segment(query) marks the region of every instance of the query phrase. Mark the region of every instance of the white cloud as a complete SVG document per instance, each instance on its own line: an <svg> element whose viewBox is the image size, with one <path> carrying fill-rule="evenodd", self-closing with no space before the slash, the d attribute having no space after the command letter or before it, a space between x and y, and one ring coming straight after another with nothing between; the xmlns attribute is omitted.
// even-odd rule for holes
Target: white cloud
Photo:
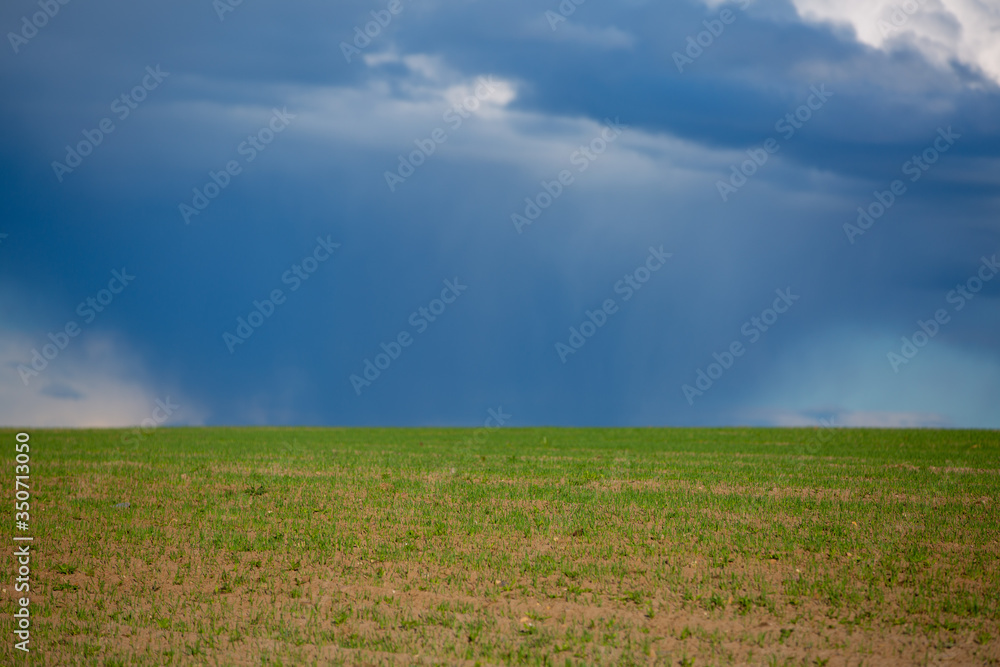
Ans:
<svg viewBox="0 0 1000 667"><path fill-rule="evenodd" d="M119 338L84 330L36 376L30 376L27 385L21 379L17 366L30 364L31 350L49 342L43 334L34 337L0 331L0 425L23 427L83 427L95 428L135 426L152 417L158 399L179 406L163 424L201 424L205 413L177 391L152 389L142 377L142 363Z"/></svg>
<svg viewBox="0 0 1000 667"><path fill-rule="evenodd" d="M901 46L909 46L919 50L932 62L944 67L954 60L981 70L989 77L1000 84L1000 7L997 3L978 0L792 0L801 17L808 21L845 24L853 28L860 42L888 51ZM913 9L911 14L904 11L903 5Z"/></svg>
<svg viewBox="0 0 1000 667"><path fill-rule="evenodd" d="M805 337L785 350L768 371L760 377L754 402L758 408L747 414L780 425L817 425L820 419L833 417L837 425L894 427L959 425L970 428L1000 428L1000 415L996 408L1000 387L1000 360L988 350L959 347L949 344L946 330L922 348L914 358L895 373L887 358L888 351L900 352L899 334L876 334L866 327L844 327L810 338Z"/></svg>
<svg viewBox="0 0 1000 667"><path fill-rule="evenodd" d="M414 140L425 140L436 127L445 130L448 139L438 147L432 160L445 159L502 163L520 168L536 179L551 179L562 169L576 170L569 161L572 154L601 135L603 122L574 116L554 116L513 107L523 83L485 73L464 77L436 58L383 53L373 56L372 64L401 63L417 75L397 86L378 78L362 88L332 87L303 87L289 94L289 107L298 111L297 128L321 142L353 144L366 150L394 151L401 155L414 151ZM655 185L659 191L690 192L692 187L709 183L703 191L714 197L711 177L724 172L730 161L743 152L714 149L664 133L650 133L638 128L628 128L587 172L587 189L628 186L633 187ZM483 81L490 81L495 89L470 111L473 98ZM449 111L464 103L461 125L455 128L456 115ZM385 169L396 168L396 161L388 160Z"/></svg>
<svg viewBox="0 0 1000 667"><path fill-rule="evenodd" d="M623 49L628 50L634 47L635 39L633 35L614 26L595 28L575 23L569 23L564 25L560 25L555 32L547 29L532 31L536 37L543 37L555 41L576 43L585 46L605 50Z"/></svg>
<svg viewBox="0 0 1000 667"><path fill-rule="evenodd" d="M615 26L592 26L584 24L573 15L565 16L558 12L546 11L526 23L522 32L526 37L547 41L573 43L600 50L632 49L636 41L635 36L630 33Z"/></svg>
<svg viewBox="0 0 1000 667"><path fill-rule="evenodd" d="M806 427L825 426L859 428L946 428L953 424L945 417L934 413L873 411L833 409L818 411L766 410L749 411L746 415L755 421L762 420L777 427Z"/></svg>

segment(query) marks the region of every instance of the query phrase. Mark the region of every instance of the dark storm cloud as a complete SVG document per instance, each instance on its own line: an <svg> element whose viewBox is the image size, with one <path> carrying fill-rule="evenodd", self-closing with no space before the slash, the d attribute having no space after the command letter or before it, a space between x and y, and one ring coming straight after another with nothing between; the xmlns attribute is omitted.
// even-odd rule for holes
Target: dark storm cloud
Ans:
<svg viewBox="0 0 1000 667"><path fill-rule="evenodd" d="M588 424L781 422L797 415L881 413L888 419L998 426L996 410L948 404L930 379L971 367L966 405L996 390L997 284L991 282L912 364L924 391L893 398L903 379L886 364L886 353L975 271L982 255L1000 251L997 223L997 85L968 70L943 71L915 52L876 51L829 27L803 24L788 5L728 6L738 18L680 73L671 56L721 12L696 3L600 3L594 0L552 30L543 13L558 3L409 2L349 64L341 48L388 3L244 3L219 17L209 1L179 7L70 3L25 46L3 58L2 225L0 304L19 364L122 264L137 274L136 282L84 335L119 334L145 366L141 375L149 400L177 386L208 423L481 424L487 409L502 405L516 423ZM382 175L444 120L442 90L488 73L517 86L517 96L492 119L472 119L393 194ZM623 137L520 236L509 219L569 162L575 141L588 142L608 116L629 125ZM920 154L950 125L962 137L867 231L850 243L843 229ZM716 184L772 136L782 149L725 203ZM737 340L747 351L691 406L680 389ZM608 297L621 308L564 364L555 350ZM627 303L614 287L661 244L675 256ZM60 183L51 165L108 117L116 128ZM186 223L177 209L235 160L241 168L204 211ZM222 339L278 288L287 299L231 353ZM359 396L350 382L403 331L415 339ZM801 299L753 343L741 329L790 287ZM410 320L456 278L469 289L421 333ZM788 139L775 126L824 84L834 94ZM287 277L327 236L342 246L295 290ZM295 119L250 161L240 147L285 108ZM129 94L158 66L168 74L123 118L113 101ZM35 5L19 2L0 11L0 25L15 26ZM47 396L68 398L80 387L53 382ZM90 368L72 347L59 368ZM803 387L830 387L812 397Z"/></svg>

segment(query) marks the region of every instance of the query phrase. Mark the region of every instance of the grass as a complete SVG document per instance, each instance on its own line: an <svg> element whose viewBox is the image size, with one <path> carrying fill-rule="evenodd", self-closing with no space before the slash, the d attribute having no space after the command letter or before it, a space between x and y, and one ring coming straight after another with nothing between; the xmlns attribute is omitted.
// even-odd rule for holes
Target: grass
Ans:
<svg viewBox="0 0 1000 667"><path fill-rule="evenodd" d="M1000 510L1000 432L777 429L504 429L477 443L462 429L160 429L136 447L122 444L122 431L31 431L33 664L654 664L899 665L942 663L1000 665ZM0 662L12 664L13 564L3 568ZM0 431L12 445L14 431Z"/></svg>

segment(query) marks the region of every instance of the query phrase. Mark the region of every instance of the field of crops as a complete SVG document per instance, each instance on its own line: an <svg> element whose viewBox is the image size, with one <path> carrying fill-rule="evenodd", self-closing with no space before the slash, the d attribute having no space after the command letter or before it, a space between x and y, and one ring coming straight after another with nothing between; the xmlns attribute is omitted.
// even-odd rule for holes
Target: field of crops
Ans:
<svg viewBox="0 0 1000 667"><path fill-rule="evenodd" d="M140 440L119 431L31 431L32 529L32 652L27 658L13 648L15 560L3 559L2 664L329 664L1000 665L1000 432L800 429L348 429L159 429ZM10 474L5 542L13 545L13 431L5 430Z"/></svg>

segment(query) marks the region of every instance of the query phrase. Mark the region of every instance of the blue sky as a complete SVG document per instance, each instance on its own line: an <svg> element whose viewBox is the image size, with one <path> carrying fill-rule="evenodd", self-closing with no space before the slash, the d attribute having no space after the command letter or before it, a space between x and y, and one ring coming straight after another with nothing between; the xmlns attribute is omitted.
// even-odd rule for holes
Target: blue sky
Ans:
<svg viewBox="0 0 1000 667"><path fill-rule="evenodd" d="M0 425L119 426L141 424L482 425L492 414L506 425L796 425L1000 427L1000 42L998 9L959 0L870 1L504 2L462 0L256 3L201 0L184 6L16 0L1 8L3 95L0 102Z"/></svg>

